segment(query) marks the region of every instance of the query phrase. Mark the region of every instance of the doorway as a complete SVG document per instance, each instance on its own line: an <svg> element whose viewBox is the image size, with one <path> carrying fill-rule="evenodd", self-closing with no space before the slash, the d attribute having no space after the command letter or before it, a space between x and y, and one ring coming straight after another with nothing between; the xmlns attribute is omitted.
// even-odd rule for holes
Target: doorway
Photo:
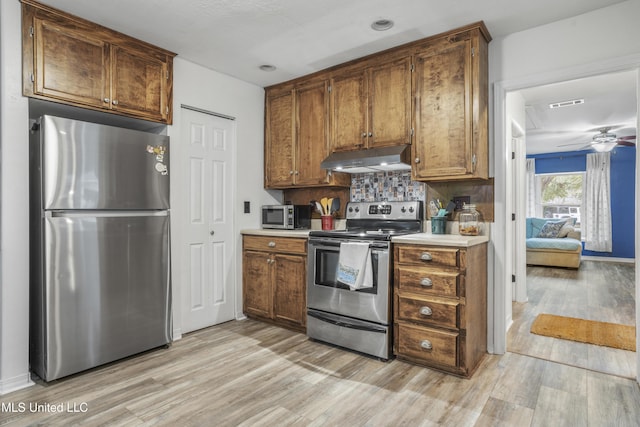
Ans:
<svg viewBox="0 0 640 427"><path fill-rule="evenodd" d="M527 245L517 235L524 232L526 185L514 184L514 197L511 203L519 223L514 225L516 234L510 243L515 251L513 271L518 278L512 291L513 301L511 316L512 324L507 333L506 350L593 370L626 377L637 377L637 354L596 346L592 346L532 335L529 331L531 323L538 313L543 312L615 323L637 324L634 297L636 285L635 263L624 263L622 259L615 259L616 263L607 263L585 259L578 270L549 267L526 266L524 253ZM539 153L557 153L558 158L575 156L575 150L589 149L589 132L594 133L596 125L605 125L605 122L589 123L586 109L562 112L563 120L569 124L572 113L580 111L584 130L556 127L543 138L535 138L544 132L542 122L550 118L537 116L531 104L536 102L536 96L547 90L562 98L563 82L507 92L507 99L514 93L522 99L522 106L526 111L525 149L529 155L533 151ZM592 86L604 81L610 81L603 91L607 95L615 96L612 81L621 80L632 84L626 90L633 95L633 114L630 122L634 136L637 132L637 100L638 72L634 70L606 74L580 79L582 84ZM514 154L513 174L511 178L514 183L525 183L526 167L524 155L516 155L517 149L509 148ZM631 151L621 147L610 152L612 156L634 156L633 165L637 168L637 154L635 148ZM603 111L602 120L609 120L612 125L622 127L622 123L612 123L612 109L618 107L614 104L598 107ZM581 102L597 101L595 94L591 100L588 96ZM635 217L633 209L630 214L631 225ZM566 95L565 101L579 98ZM534 148L529 150L529 134ZM547 143L548 147L542 148L541 143ZM558 134L562 134L560 139L556 139Z"/></svg>
<svg viewBox="0 0 640 427"><path fill-rule="evenodd" d="M186 175L180 178L186 191L179 195L182 213L178 231L181 235L179 249L175 252L180 258L182 301L181 305L182 319L182 332L185 333L231 320L235 318L235 267L234 263L235 245L233 208L235 204L234 186L235 156L235 120L183 106L181 110L181 158L177 159L185 165Z"/></svg>

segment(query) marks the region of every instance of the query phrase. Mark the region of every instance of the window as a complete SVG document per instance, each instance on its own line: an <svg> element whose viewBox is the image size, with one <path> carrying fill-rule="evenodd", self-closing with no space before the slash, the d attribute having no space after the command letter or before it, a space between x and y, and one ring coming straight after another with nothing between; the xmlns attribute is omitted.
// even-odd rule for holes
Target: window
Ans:
<svg viewBox="0 0 640 427"><path fill-rule="evenodd" d="M582 203L584 172L572 172L570 173L546 174L536 174L536 182L537 190L536 199L536 215L546 218L558 219L561 218L575 218L576 222L575 227L580 227L580 211Z"/></svg>

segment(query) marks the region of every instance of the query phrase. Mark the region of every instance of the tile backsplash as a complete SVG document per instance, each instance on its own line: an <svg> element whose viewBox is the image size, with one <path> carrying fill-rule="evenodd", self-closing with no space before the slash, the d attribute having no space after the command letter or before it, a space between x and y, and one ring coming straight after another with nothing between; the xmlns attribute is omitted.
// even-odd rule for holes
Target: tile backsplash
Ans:
<svg viewBox="0 0 640 427"><path fill-rule="evenodd" d="M356 174L352 175L350 198L351 202L368 201L412 201L414 200L425 201L426 187L424 183L411 181L411 171L390 171L386 172L380 172Z"/></svg>

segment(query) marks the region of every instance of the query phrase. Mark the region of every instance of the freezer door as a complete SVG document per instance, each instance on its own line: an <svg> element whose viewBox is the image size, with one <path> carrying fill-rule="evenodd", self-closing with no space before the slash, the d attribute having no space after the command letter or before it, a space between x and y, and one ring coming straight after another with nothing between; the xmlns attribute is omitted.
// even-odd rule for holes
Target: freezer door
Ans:
<svg viewBox="0 0 640 427"><path fill-rule="evenodd" d="M38 375L48 381L166 344L172 341L170 280L169 271L169 217L165 211L152 216L131 214L103 216L53 214L45 217L45 255L43 298L44 302L44 347L41 352L43 359L40 370L34 366Z"/></svg>
<svg viewBox="0 0 640 427"><path fill-rule="evenodd" d="M169 137L150 133L50 116L42 116L40 120L40 171L43 193L43 209L126 209L137 210L169 208Z"/></svg>

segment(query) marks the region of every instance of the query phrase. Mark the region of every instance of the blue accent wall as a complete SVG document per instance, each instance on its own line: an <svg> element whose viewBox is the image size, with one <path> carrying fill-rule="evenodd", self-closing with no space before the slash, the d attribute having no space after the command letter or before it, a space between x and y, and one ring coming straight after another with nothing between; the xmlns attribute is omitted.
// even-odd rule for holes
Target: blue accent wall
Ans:
<svg viewBox="0 0 640 427"><path fill-rule="evenodd" d="M626 258L635 258L635 209L634 205L635 185L635 166L636 147L618 146L611 151L610 166L610 173L613 247L613 252L599 252L583 250L582 255L587 256ZM536 158L536 173L586 172L586 155L592 151L574 151L570 152L528 155L527 158Z"/></svg>

